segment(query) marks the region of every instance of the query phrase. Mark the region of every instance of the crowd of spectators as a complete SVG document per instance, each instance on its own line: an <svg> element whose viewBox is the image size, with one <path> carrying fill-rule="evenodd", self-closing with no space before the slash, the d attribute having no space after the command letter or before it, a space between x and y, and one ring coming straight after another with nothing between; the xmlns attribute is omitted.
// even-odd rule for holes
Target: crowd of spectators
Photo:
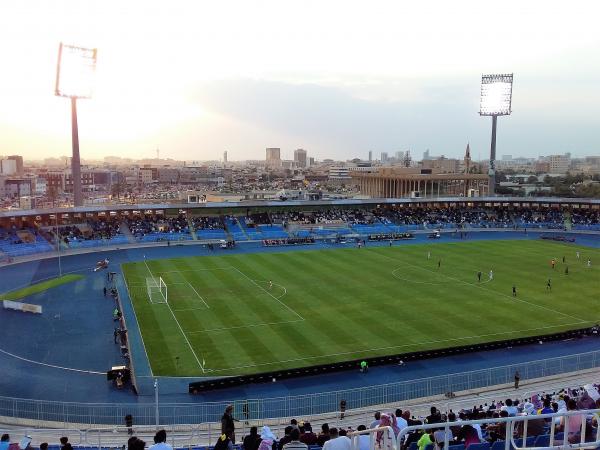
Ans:
<svg viewBox="0 0 600 450"><path fill-rule="evenodd" d="M162 217L158 218L144 217L133 218L128 220L127 224L131 232L136 238L140 238L146 235L154 233L162 233L175 234L173 233L189 234L190 231L187 219L183 216L179 216L177 217Z"/></svg>
<svg viewBox="0 0 600 450"><path fill-rule="evenodd" d="M201 230L199 229L207 230L211 230L224 229L225 227L220 217L200 216L196 216L191 219L193 225L196 230Z"/></svg>
<svg viewBox="0 0 600 450"><path fill-rule="evenodd" d="M547 435L553 419L554 423L556 441L579 442L582 425L586 426L586 441L594 440L598 424L596 416L585 412L571 416L568 422L562 417L534 419L537 415L579 411L594 409L600 407L600 400L594 401L586 389L581 388L548 394L544 393L520 400L510 398L456 411L450 410L444 413L432 405L428 415L416 417L408 410L397 409L393 411L376 411L372 422L359 425L355 430L351 427L332 428L326 423L322 425L320 433L314 433L310 423L292 419L290 425L285 428L283 436L278 437L267 427L263 427L260 433L256 427L252 427L249 434L243 438L243 450L305 450L310 446L319 446L326 450L350 450L350 442L346 435L354 431L390 427L392 432L383 430L375 435L378 448L383 448L384 438L396 439L402 430L409 426L440 424L440 428L420 429L405 433L401 443L404 450L412 449L425 450L431 444L434 450L441 450L447 437L450 445L463 445L466 449L470 444L491 443L504 440L506 436L506 422L495 422L494 419L518 416L531 416L527 422L526 436L529 438ZM359 439L359 450L368 450L370 439L368 435L362 435ZM522 438L526 434L522 421L514 429L514 438ZM464 422L488 418L489 424L469 424ZM445 423L450 423L447 435L444 427ZM344 416L342 412L340 424Z"/></svg>
<svg viewBox="0 0 600 450"><path fill-rule="evenodd" d="M271 225L271 220L268 213L263 212L261 213L252 213L254 214L247 213L245 218L245 222L248 227L252 227L258 225Z"/></svg>
<svg viewBox="0 0 600 450"><path fill-rule="evenodd" d="M576 210L572 212L571 217L572 224L583 225L600 225L600 210Z"/></svg>
<svg viewBox="0 0 600 450"><path fill-rule="evenodd" d="M59 226L58 229L58 233L61 240L68 244L73 241L96 240L108 240L113 238L120 233L120 224L116 221L109 221L102 219L94 220L90 220L82 224Z"/></svg>

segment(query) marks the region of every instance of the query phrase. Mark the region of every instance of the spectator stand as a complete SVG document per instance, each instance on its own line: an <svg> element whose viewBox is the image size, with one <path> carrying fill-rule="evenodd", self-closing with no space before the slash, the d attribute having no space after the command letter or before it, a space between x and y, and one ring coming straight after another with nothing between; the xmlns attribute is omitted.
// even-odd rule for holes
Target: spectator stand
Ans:
<svg viewBox="0 0 600 450"><path fill-rule="evenodd" d="M219 240L228 238L225 230L225 226L222 220L219 216L192 216L191 221L196 235L199 240Z"/></svg>

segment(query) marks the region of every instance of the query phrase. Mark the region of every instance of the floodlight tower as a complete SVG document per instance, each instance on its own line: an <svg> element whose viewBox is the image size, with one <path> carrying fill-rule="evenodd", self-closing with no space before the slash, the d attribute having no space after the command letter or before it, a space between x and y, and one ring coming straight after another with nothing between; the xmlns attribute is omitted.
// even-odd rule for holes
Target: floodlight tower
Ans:
<svg viewBox="0 0 600 450"><path fill-rule="evenodd" d="M72 153L71 166L73 186L74 206L83 206L83 201L81 182L81 173L77 115L77 98L91 98L92 94L93 79L95 73L97 49L77 47L60 43L58 57L55 96L69 97L71 101L72 145Z"/></svg>
<svg viewBox="0 0 600 450"><path fill-rule="evenodd" d="M489 167L489 185L488 189L490 197L495 195L495 175L496 141L497 117L511 114L513 74L492 74L488 75L482 75L481 85L480 116L492 116L492 124L491 145Z"/></svg>

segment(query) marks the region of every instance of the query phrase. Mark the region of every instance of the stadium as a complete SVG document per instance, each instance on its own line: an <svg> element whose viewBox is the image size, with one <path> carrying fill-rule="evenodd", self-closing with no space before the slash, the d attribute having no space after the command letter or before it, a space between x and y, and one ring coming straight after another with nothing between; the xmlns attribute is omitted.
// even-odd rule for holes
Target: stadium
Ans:
<svg viewBox="0 0 600 450"><path fill-rule="evenodd" d="M437 406L445 417L466 410L472 423L513 422L515 418L495 418L486 406L517 396L521 410L544 400L544 395L569 396L579 401L594 400L600 354L597 350L600 249L600 201L586 199L446 198L160 205L126 205L0 213L0 277L2 281L0 422L27 432L36 444L70 434L72 444L82 447L120 447L127 439L126 415L131 417L136 434L149 440L159 424L169 430L169 443L182 448L212 445L220 433L222 412L232 404L238 442L251 427L267 425L281 438L290 419L312 423L315 430L323 423L344 428L371 423L374 411L410 407L413 419L430 414L430 406ZM565 440L557 427L547 427L537 436L525 434L515 446L545 446ZM433 430L433 422L419 427Z"/></svg>

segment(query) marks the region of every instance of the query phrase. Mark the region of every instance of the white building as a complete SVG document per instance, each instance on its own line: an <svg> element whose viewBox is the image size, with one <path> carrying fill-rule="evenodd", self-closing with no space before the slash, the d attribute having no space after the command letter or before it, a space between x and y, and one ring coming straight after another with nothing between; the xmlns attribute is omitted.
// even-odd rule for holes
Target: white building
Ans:
<svg viewBox="0 0 600 450"><path fill-rule="evenodd" d="M548 157L549 167L549 172L555 174L563 174L567 173L570 167L571 159L568 153L564 155L552 155Z"/></svg>
<svg viewBox="0 0 600 450"><path fill-rule="evenodd" d="M13 159L2 159L0 162L0 173L3 175L16 175L17 173L17 161Z"/></svg>

